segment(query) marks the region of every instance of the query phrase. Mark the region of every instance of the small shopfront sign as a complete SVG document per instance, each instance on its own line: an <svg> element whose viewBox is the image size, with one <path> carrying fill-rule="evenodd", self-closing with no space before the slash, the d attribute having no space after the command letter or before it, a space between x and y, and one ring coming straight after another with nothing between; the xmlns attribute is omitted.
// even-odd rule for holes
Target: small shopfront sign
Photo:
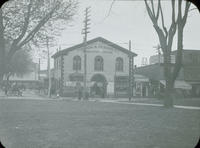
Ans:
<svg viewBox="0 0 200 148"><path fill-rule="evenodd" d="M84 75L80 73L72 73L74 74L70 74L69 77L70 81L83 81Z"/></svg>

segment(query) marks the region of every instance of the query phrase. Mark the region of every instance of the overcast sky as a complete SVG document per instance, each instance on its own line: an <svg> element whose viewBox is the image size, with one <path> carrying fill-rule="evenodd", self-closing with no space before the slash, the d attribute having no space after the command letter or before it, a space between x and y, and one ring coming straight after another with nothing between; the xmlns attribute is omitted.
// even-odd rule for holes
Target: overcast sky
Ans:
<svg viewBox="0 0 200 148"><path fill-rule="evenodd" d="M136 65L140 66L141 64L142 57L146 57L148 58L152 55L156 54L156 50L152 47L159 44L157 35L155 31L148 15L146 11L144 2L143 0L131 1L116 1L113 6L108 17L108 15L112 0L81 0L79 6L78 12L70 26L67 26L65 31L62 32L62 36L58 40L58 46L60 45L62 49L69 47L82 42L83 40L83 35L81 35L81 31L83 27L84 11L86 7L91 6L91 19L90 32L92 32L88 34L88 40L95 38L100 36L128 49L128 41L131 40L132 42L132 51L138 54L138 56L135 60ZM189 13L188 20L184 32L184 49L193 49L200 50L200 44L199 37L200 29L199 31L200 21L200 15L198 10L194 10ZM164 5L164 11L166 20L166 24L170 22L170 18L171 14L169 10L171 9L170 1L165 0ZM195 7L193 4L191 8ZM176 47L174 43L174 50Z"/></svg>

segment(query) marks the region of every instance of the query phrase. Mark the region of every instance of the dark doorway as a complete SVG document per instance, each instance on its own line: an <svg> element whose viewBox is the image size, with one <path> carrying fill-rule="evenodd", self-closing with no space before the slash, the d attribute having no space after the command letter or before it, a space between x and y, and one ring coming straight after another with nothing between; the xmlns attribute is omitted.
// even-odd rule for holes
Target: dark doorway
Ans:
<svg viewBox="0 0 200 148"><path fill-rule="evenodd" d="M101 74L96 74L91 78L91 82L93 82L93 83L90 89L91 89L90 93L92 97L98 97L105 98L107 93L107 84L108 84L106 79L105 76L104 76Z"/></svg>

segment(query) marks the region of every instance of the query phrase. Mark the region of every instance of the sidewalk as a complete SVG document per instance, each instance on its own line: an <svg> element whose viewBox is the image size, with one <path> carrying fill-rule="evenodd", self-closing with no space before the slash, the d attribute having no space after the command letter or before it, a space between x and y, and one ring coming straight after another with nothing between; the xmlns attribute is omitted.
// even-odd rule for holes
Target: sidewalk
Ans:
<svg viewBox="0 0 200 148"><path fill-rule="evenodd" d="M94 102L110 103L119 104L131 105L148 106L159 107L163 107L163 101L155 98L135 98L130 101L129 102L128 98L102 98L104 99L100 98L89 98L88 101ZM200 105L195 105L181 104L177 104L177 102L175 99L174 104L174 108L181 109L196 110L200 110ZM79 101L86 101L88 100L79 100L76 98L65 97L60 100L64 100ZM194 100L199 100L199 104L200 103L200 99L196 99ZM191 99L192 101L192 98L190 98L187 100Z"/></svg>
<svg viewBox="0 0 200 148"><path fill-rule="evenodd" d="M0 99L10 99L29 100L35 100L54 101L59 101L63 100L68 101L87 101L96 102L109 103L124 104L149 106L154 106L159 107L163 106L163 100L161 100L154 98L132 98L130 102L128 98L90 98L87 100L82 100L84 99L78 100L78 98L76 97L59 97L53 96L50 98L49 98L45 95L35 93L37 92L26 90L28 91L23 92L23 96L22 97L18 96L5 96L4 92L0 91ZM174 102L174 107L177 108L187 109L200 110L200 99L198 98L187 98L185 99L175 99Z"/></svg>
<svg viewBox="0 0 200 148"><path fill-rule="evenodd" d="M153 103L162 104L163 102L164 101L154 98L132 98L130 102L129 99L130 98L89 98L90 100L101 101L111 101L124 102L131 103L131 102L146 103Z"/></svg>

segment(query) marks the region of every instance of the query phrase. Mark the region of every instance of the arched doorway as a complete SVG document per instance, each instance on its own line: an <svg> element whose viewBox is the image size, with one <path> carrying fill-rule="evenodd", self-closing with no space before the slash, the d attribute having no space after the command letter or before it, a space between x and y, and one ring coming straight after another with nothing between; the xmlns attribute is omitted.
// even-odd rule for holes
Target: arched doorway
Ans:
<svg viewBox="0 0 200 148"><path fill-rule="evenodd" d="M100 74L97 74L93 75L91 79L92 85L90 89L91 95L93 97L100 97L104 98L106 96L107 92L107 84L108 84L106 79L104 75Z"/></svg>

